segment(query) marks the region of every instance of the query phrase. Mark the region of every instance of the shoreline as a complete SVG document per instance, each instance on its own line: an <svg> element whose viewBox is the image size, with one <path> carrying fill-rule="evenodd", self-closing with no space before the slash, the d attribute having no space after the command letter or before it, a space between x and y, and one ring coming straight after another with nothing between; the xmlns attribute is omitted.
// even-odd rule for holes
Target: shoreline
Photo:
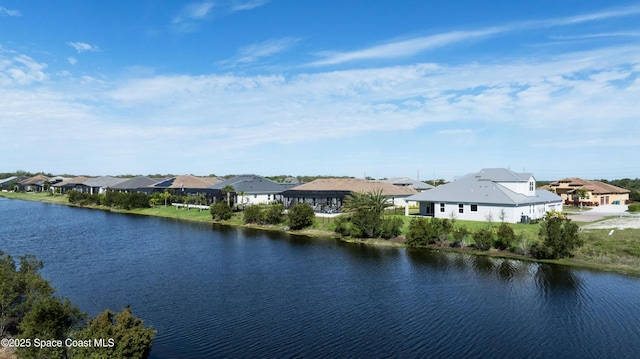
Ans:
<svg viewBox="0 0 640 359"><path fill-rule="evenodd" d="M623 275L640 278L640 267L622 267L612 264L592 262L585 258L581 259L576 257L553 260L538 259L506 251L491 250L481 251L468 248L461 248L443 247L436 244L432 245L416 247L410 247L403 242L380 239L363 239L344 237L334 232L309 228L295 231L289 230L281 227L239 223L232 221L216 221L211 218L208 210L197 211L206 215L197 217L186 217L184 214L195 210L174 209L178 214L182 213L182 216L158 212L150 213L154 208L128 210L111 208L102 206L82 206L69 203L67 197L60 195L39 195L30 199L31 193L0 192L0 197L9 199L24 200L62 205L79 208L91 209L124 214L142 215L152 217L169 218L182 221L206 223L275 232L285 233L290 235L301 236L318 239L327 239L338 240L343 242L378 247L388 247L425 250L440 252L457 253L523 261L567 266L572 268L590 270L599 272ZM154 207L159 208L166 212L167 207Z"/></svg>

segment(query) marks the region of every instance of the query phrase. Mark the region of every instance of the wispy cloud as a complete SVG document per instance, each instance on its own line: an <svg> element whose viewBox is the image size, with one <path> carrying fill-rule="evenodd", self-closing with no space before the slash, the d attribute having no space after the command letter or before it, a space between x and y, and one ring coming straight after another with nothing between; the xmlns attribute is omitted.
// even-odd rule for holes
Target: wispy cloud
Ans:
<svg viewBox="0 0 640 359"><path fill-rule="evenodd" d="M230 12L244 11L253 9L265 5L271 1L269 0L237 0L232 2L231 3L229 9Z"/></svg>
<svg viewBox="0 0 640 359"><path fill-rule="evenodd" d="M4 7L0 7L0 16L5 16L16 17L21 16L21 12L18 10L16 10L8 9Z"/></svg>
<svg viewBox="0 0 640 359"><path fill-rule="evenodd" d="M474 31L459 31L398 41L388 43L350 52L326 52L317 54L325 58L310 63L313 66L332 65L361 60L401 58L411 56L427 50L434 49L454 43L486 37L494 35L502 31L497 28Z"/></svg>
<svg viewBox="0 0 640 359"><path fill-rule="evenodd" d="M77 53L90 52L95 52L100 50L97 46L88 44L83 42L67 42L66 44L69 46L73 47L77 52Z"/></svg>
<svg viewBox="0 0 640 359"><path fill-rule="evenodd" d="M592 39L603 38L626 37L640 37L640 31L629 31L627 32L619 32L597 33L592 34L572 35L563 35L557 36L559 35L550 36L550 39L555 40L575 40Z"/></svg>
<svg viewBox="0 0 640 359"><path fill-rule="evenodd" d="M202 23L218 16L225 16L237 12L251 10L267 4L270 0L225 0L213 2L209 1L199 2L190 4L182 8L179 14L172 19L171 26L174 31L185 33L198 31Z"/></svg>
<svg viewBox="0 0 640 359"><path fill-rule="evenodd" d="M232 67L251 64L256 62L263 58L270 57L288 50L297 43L300 39L289 37L285 38L271 39L259 43L256 43L240 48L235 56L231 59L220 62L221 65L228 67Z"/></svg>
<svg viewBox="0 0 640 359"><path fill-rule="evenodd" d="M76 65L78 61L76 58L72 57L68 57L68 59L67 59L69 63L69 64L74 65Z"/></svg>
<svg viewBox="0 0 640 359"><path fill-rule="evenodd" d="M357 50L345 52L336 52L328 51L317 53L321 59L308 64L314 66L336 65L356 61L383 59L406 58L427 51L450 45L467 41L478 40L505 34L509 32L552 27L573 25L586 22L603 20L607 19L632 16L640 14L640 6L632 6L623 8L575 16L542 20L526 21L470 31L456 31L428 36L419 37L388 42L383 44Z"/></svg>
<svg viewBox="0 0 640 359"><path fill-rule="evenodd" d="M206 20L214 7L214 2L204 1L206 2L192 3L182 8L179 15L173 18L172 23L172 27L174 31L183 32L192 32L198 30L199 27L202 21Z"/></svg>

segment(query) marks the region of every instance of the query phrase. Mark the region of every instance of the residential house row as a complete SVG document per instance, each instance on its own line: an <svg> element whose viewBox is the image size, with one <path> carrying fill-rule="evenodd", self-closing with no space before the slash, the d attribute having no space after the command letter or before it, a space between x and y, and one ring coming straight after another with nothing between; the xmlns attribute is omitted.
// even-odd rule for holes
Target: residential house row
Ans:
<svg viewBox="0 0 640 359"><path fill-rule="evenodd" d="M0 180L0 189L7 190L12 183L19 191L36 192L47 190L62 193L72 190L88 193L103 193L108 190L128 192L143 192L148 194L167 191L193 196L204 196L209 204L223 199L227 188L233 188L229 200L235 205L243 206L266 203L281 203L287 208L297 203L309 203L316 212L333 213L340 212L344 204L344 199L349 193L377 191L388 197L391 205L404 208L407 216L411 206L418 206L420 216L479 221L503 221L512 223L525 222L542 218L548 211L562 211L565 201L574 199L579 189L584 189L586 193L584 200L593 200L601 204L620 204L628 202L629 191L599 182L589 181L574 178L557 181L544 188L537 188L535 176L530 173L519 173L503 168L486 168L437 187L408 178L395 178L379 181L351 178L322 178L306 183L299 183L294 179L280 183L255 174L243 175L224 180L214 177L200 177L185 175L168 178L153 178L142 176L131 178L122 178L106 176L98 177L51 178L41 175L28 178L11 178Z"/></svg>

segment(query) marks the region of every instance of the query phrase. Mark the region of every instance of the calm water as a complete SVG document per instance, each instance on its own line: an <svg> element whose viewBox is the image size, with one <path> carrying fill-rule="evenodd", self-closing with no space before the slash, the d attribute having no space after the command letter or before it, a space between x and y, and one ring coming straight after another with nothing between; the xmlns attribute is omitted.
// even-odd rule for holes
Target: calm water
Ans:
<svg viewBox="0 0 640 359"><path fill-rule="evenodd" d="M621 276L535 264L462 255L379 248L263 232L126 215L33 202L0 199L0 249L15 256L32 252L45 262L43 273L62 294L93 316L107 308L118 310L128 305L158 331L151 357L155 358L262 357L309 357L570 358L640 358L640 280Z"/></svg>

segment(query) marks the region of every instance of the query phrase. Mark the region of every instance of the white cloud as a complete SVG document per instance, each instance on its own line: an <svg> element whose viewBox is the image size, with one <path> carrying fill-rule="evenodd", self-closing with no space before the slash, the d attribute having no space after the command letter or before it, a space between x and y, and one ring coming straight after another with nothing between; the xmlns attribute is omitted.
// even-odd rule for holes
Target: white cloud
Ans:
<svg viewBox="0 0 640 359"><path fill-rule="evenodd" d="M0 5L0 16L5 16L16 17L21 16L21 12L18 10L6 9L8 8L2 7Z"/></svg>
<svg viewBox="0 0 640 359"><path fill-rule="evenodd" d="M88 52L86 51L95 52L100 50L97 46L81 42L68 42L65 44L72 47L79 53Z"/></svg>
<svg viewBox="0 0 640 359"><path fill-rule="evenodd" d="M0 56L0 84L7 86L16 85L27 85L45 80L48 76L43 72L47 65L43 63L38 63L31 58L25 55L19 55L12 58L8 58Z"/></svg>
<svg viewBox="0 0 640 359"><path fill-rule="evenodd" d="M76 65L78 61L76 58L72 57L68 57L68 59L67 59L69 63L69 64L74 65Z"/></svg>

